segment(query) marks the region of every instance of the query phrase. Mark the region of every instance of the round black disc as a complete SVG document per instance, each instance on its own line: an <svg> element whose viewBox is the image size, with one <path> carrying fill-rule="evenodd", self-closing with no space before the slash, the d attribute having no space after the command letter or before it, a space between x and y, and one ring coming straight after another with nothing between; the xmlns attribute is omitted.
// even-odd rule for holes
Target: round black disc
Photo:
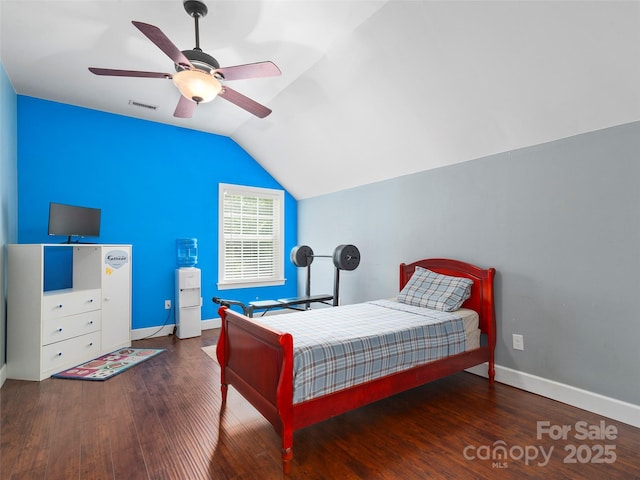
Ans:
<svg viewBox="0 0 640 480"><path fill-rule="evenodd" d="M349 271L355 270L358 266L360 262L360 253L357 247L353 245L346 244L344 245L340 245L335 249L333 257L333 264L339 269Z"/></svg>
<svg viewBox="0 0 640 480"><path fill-rule="evenodd" d="M307 267L312 263L314 254L312 248L306 245L297 246L292 249L290 255L291 262L298 267Z"/></svg>

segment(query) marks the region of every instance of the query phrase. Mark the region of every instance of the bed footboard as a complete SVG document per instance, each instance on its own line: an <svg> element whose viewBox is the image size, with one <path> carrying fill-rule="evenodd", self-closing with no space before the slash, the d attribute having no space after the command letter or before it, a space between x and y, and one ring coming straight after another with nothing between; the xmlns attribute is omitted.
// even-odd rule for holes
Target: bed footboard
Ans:
<svg viewBox="0 0 640 480"><path fill-rule="evenodd" d="M282 439L282 448L283 468L286 474L290 471L290 464L293 456L293 341L290 334L276 331L255 323L252 319L221 306L219 313L222 320L221 332L216 351L216 355L221 368L221 388L223 404L226 400L227 389L230 384L270 422Z"/></svg>

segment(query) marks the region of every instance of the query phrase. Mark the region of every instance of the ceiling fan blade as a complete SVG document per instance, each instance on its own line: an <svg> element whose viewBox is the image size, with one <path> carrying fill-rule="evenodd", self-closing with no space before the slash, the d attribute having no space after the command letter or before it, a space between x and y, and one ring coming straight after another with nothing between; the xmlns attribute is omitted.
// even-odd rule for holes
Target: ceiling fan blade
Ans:
<svg viewBox="0 0 640 480"><path fill-rule="evenodd" d="M180 95L180 98L174 113L174 116L180 118L191 118L195 109L197 105L194 101L188 99L182 95Z"/></svg>
<svg viewBox="0 0 640 480"><path fill-rule="evenodd" d="M125 70L109 69L100 68L92 67L88 67L89 71L97 75L113 76L134 77L156 78L160 78L171 79L173 75L166 73Z"/></svg>
<svg viewBox="0 0 640 480"><path fill-rule="evenodd" d="M277 76L281 74L280 69L271 61L270 61L220 68L215 70L223 75L224 79L228 81L235 80L273 76Z"/></svg>
<svg viewBox="0 0 640 480"><path fill-rule="evenodd" d="M219 96L242 108L260 118L264 118L270 114L272 110L260 104L240 93L224 85L219 95Z"/></svg>
<svg viewBox="0 0 640 480"><path fill-rule="evenodd" d="M180 51L158 27L138 21L132 21L132 24L138 28L143 34L157 46L177 65L187 68L193 69L194 67L184 54Z"/></svg>

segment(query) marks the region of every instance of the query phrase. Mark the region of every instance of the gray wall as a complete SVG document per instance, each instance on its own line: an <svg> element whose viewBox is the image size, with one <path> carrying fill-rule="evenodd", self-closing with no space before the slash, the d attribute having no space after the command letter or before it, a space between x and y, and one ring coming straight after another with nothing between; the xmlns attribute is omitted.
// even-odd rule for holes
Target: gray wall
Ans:
<svg viewBox="0 0 640 480"><path fill-rule="evenodd" d="M484 267L496 267L496 310L499 333L496 360L500 365L639 405L640 311L637 300L640 295L640 187L640 121L548 143L300 201L299 206L299 244L310 244L316 254L330 254L338 244L351 243L359 247L363 259L357 271L341 273L341 304L394 296L398 288L398 264L428 257L456 258ZM331 292L333 279L332 262L318 258L312 265L312 293ZM513 333L523 334L525 351L511 349Z"/></svg>

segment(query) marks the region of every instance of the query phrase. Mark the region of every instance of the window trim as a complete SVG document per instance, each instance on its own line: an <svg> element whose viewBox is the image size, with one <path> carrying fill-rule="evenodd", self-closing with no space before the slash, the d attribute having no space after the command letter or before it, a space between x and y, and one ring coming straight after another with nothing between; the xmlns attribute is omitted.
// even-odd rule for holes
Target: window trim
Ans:
<svg viewBox="0 0 640 480"><path fill-rule="evenodd" d="M218 277L217 288L221 290L284 285L286 280L284 276L284 231L285 215L284 200L284 190L222 183L219 183L218 233L219 237L218 260ZM262 198L271 198L277 200L279 207L279 215L280 219L277 233L278 237L279 245L277 249L278 255L276 270L276 278L267 280L258 278L254 280L243 279L239 280L223 280L226 261L225 254L224 217L225 194L229 194Z"/></svg>

